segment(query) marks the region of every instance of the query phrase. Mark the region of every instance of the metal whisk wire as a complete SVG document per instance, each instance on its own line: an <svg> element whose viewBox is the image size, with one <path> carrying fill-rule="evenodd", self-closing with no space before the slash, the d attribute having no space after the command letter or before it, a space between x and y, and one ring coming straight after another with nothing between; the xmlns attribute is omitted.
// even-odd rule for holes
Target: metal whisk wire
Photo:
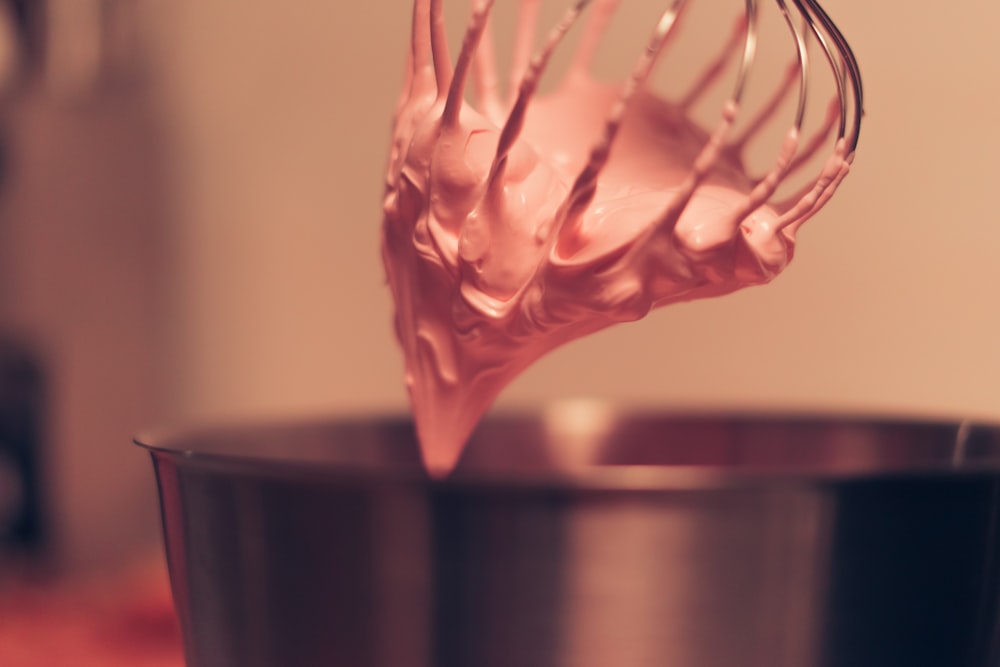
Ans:
<svg viewBox="0 0 1000 667"><path fill-rule="evenodd" d="M863 107L863 89L859 65L853 51L841 32L816 0L795 0L796 4L810 23L810 27L819 40L831 66L837 74L838 96L841 106L839 138L849 137L850 147L848 153L853 154L858 144ZM835 55L815 25L817 20L834 43L837 54ZM852 109L848 109L847 85L851 87ZM849 117L851 124L850 133L847 135L847 125Z"/></svg>

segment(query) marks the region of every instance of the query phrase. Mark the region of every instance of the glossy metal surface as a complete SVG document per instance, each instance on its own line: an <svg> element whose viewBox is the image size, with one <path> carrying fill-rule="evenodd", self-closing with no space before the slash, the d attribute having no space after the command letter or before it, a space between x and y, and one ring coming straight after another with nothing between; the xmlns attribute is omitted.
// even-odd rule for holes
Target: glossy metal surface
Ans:
<svg viewBox="0 0 1000 667"><path fill-rule="evenodd" d="M430 481L423 474L407 422L372 420L208 430L175 437L141 439L152 451L161 495L168 559L190 667L913 667L985 667L1000 664L1000 429L967 425L769 417L621 415L587 404L554 409L529 417L494 420L481 428L458 470L448 481Z"/></svg>

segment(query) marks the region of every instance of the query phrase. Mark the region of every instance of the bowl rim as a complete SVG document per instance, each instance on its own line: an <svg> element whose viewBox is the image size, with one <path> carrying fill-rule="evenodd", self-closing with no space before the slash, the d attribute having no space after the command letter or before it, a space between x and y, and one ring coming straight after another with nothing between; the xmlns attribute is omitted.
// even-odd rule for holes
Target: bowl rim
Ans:
<svg viewBox="0 0 1000 667"><path fill-rule="evenodd" d="M644 421L715 421L748 425L930 429L954 432L955 452L961 452L974 437L988 437L997 450L988 456L885 467L857 468L807 468L753 467L739 468L701 464L607 464L571 465L524 470L473 468L459 468L444 477L431 477L421 465L378 465L319 458L274 455L262 456L235 451L212 451L196 445L212 437L329 431L334 428L395 429L413 439L412 419L402 411L340 415L219 420L143 431L134 436L133 443L151 453L156 466L164 464L216 473L363 483L413 484L444 488L504 488L528 490L685 491L741 487L811 486L874 481L961 478L995 476L1000 480L1000 423L992 420L830 411L698 409L674 410L618 407L602 403L617 423L626 424ZM495 410L482 421L477 431L521 424L539 424L558 402L540 408Z"/></svg>

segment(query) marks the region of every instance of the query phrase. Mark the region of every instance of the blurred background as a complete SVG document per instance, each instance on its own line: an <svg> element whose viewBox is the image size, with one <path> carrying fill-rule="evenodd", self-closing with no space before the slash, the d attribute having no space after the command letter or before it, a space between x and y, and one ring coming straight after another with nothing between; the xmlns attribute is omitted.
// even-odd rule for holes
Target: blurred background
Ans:
<svg viewBox="0 0 1000 667"><path fill-rule="evenodd" d="M130 445L131 434L150 425L215 419L405 410L405 398L378 249L383 171L390 124L408 42L409 2L369 3L310 0L282 3L228 0L4 0L0 10L0 397L0 521L7 544L63 573L93 573L160 556L155 491L147 455ZM835 199L801 233L796 262L771 285L716 300L676 306L568 346L543 360L508 389L500 403L513 406L580 394L641 405L816 409L954 416L1000 417L1000 229L996 202L1000 149L1000 61L991 50L1000 7L985 0L967 1L960 12L901 11L898 3L829 0L823 4L848 37L863 67L867 114L855 167ZM648 27L618 32L608 50L633 55L641 48ZM467 11L462 2L448 2L453 38L458 39ZM718 33L728 32L742 2L718 21ZM655 9L655 0L631 0Z"/></svg>

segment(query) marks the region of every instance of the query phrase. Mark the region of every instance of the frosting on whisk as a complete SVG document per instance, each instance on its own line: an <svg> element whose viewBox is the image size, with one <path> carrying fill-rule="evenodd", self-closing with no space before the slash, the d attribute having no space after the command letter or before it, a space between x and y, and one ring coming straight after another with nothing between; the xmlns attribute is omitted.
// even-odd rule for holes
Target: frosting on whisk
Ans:
<svg viewBox="0 0 1000 667"><path fill-rule="evenodd" d="M826 202L848 170L856 141L860 114L860 85L853 56L822 10L809 14L805 29L788 20L800 56L773 103L760 110L740 137L731 138L746 75L754 57L756 4L741 23L727 49L680 102L665 100L649 90L645 82L683 12L683 0L666 9L631 77L622 86L597 81L590 73L590 60L617 2L597 0L567 74L553 93L536 96L539 79L557 45L589 2L575 1L532 58L538 0L521 2L510 101L498 97L489 23L492 0L477 1L458 56L453 64L446 47L442 0L416 0L406 84L396 112L384 203L383 258L396 307L395 328L405 355L406 379L426 466L434 474L445 474L455 465L466 437L503 388L536 359L562 344L620 322L640 319L652 308L675 302L720 295L771 280L791 261L797 228ZM801 141L807 29L819 39L838 79L839 93L823 127L808 141ZM778 101L799 82L799 110L768 174L754 178L743 165L743 148L773 116ZM718 66L743 45L736 88L713 131L702 130L689 116L690 106L711 86ZM790 201L772 202L777 187L788 174L802 166L835 130L839 118L840 132L819 176ZM854 126L847 128L848 93L851 85L856 103ZM476 88L476 108L466 101L465 86L470 73Z"/></svg>

